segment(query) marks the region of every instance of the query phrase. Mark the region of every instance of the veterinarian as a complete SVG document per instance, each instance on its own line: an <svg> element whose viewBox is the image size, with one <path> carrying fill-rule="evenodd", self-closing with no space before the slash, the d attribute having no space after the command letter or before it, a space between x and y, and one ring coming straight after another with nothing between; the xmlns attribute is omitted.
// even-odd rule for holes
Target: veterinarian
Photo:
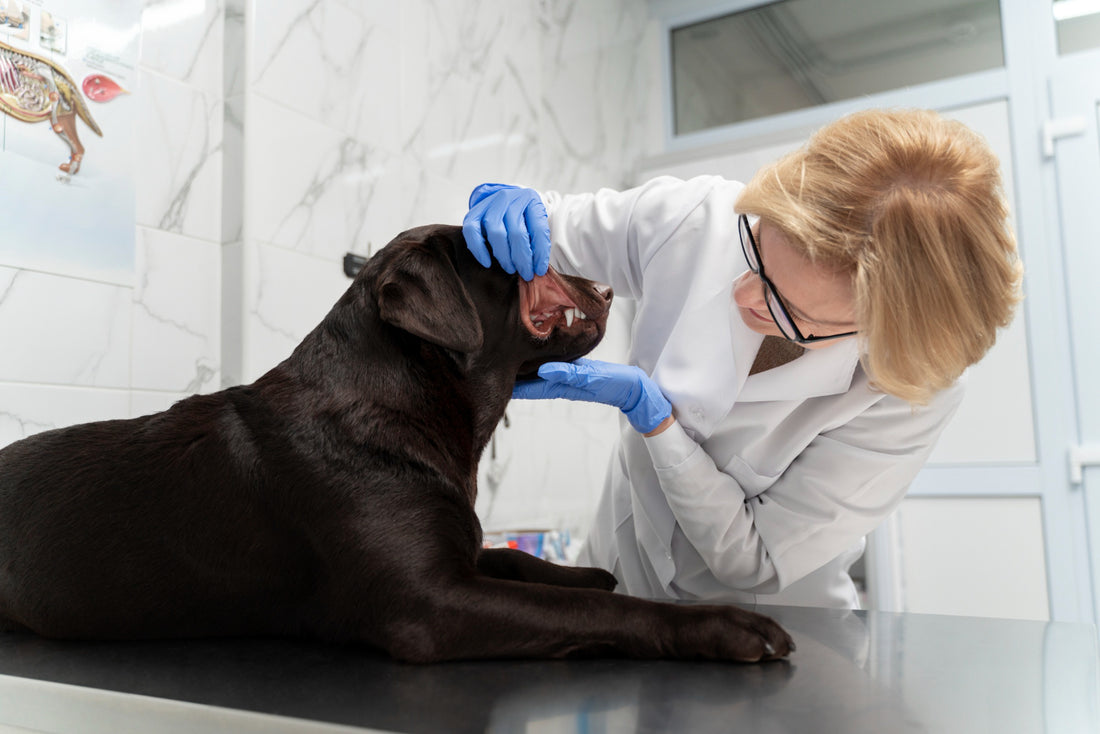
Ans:
<svg viewBox="0 0 1100 734"><path fill-rule="evenodd" d="M589 360L544 365L537 380L516 385L516 399L568 398L616 405L627 419L580 563L612 570L624 592L637 596L856 608L860 604L848 570L864 551L865 537L897 507L963 397L963 373L992 347L998 328L1011 323L1022 277L995 156L979 135L930 111L860 111L820 129L805 146L759 171L747 185L708 175L688 180L660 177L631 190L565 195L497 184L476 187L463 227L469 249L487 266L490 250L504 268L527 279L553 268L604 281L636 304L629 366Z"/></svg>

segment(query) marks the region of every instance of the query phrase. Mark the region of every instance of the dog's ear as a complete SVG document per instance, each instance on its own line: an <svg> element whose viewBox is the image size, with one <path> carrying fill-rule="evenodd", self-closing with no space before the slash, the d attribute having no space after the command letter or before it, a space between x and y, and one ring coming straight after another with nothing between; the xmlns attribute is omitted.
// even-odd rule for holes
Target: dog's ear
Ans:
<svg viewBox="0 0 1100 734"><path fill-rule="evenodd" d="M437 247L429 243L417 243L389 265L379 280L378 304L381 317L384 321L435 344L464 353L471 353L480 349L483 342L483 334L478 313L450 258Z"/></svg>

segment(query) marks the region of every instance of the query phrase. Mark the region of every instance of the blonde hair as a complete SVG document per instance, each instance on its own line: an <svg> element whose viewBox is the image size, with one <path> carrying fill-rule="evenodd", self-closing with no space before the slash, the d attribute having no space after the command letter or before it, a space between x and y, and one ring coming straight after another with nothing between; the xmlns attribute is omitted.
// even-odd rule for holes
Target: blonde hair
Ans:
<svg viewBox="0 0 1100 734"><path fill-rule="evenodd" d="M863 364L876 388L913 403L926 403L935 392L952 384L967 367L981 359L995 342L997 328L1009 325L1020 297L1022 273L1002 188L998 161L984 139L962 124L926 110L870 110L849 115L819 130L803 147L756 173L737 201L738 211L764 218L815 263L852 276Z"/></svg>

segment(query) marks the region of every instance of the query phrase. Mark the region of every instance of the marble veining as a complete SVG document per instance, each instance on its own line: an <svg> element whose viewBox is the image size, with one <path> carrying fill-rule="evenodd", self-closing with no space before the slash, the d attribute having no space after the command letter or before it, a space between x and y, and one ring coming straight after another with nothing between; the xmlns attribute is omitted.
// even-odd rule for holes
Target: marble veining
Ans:
<svg viewBox="0 0 1100 734"><path fill-rule="evenodd" d="M146 0L142 18L143 36L141 61L144 68L193 85L209 94L220 94L222 85L222 59L223 29L225 25L225 9L221 0Z"/></svg>
<svg viewBox="0 0 1100 734"><path fill-rule="evenodd" d="M219 272L221 265L220 247L216 244L198 241L172 233L139 227L137 259L141 276L133 291L133 346L132 387L140 389L156 389L190 392L217 388L220 336ZM203 293L211 294L198 298L194 295Z"/></svg>
<svg viewBox="0 0 1100 734"><path fill-rule="evenodd" d="M15 285L16 280L22 271L8 268L0 268L0 308L3 308L4 304Z"/></svg>
<svg viewBox="0 0 1100 734"><path fill-rule="evenodd" d="M220 98L176 81L145 72L142 76L142 112L144 123L139 126L138 140L137 203L138 223L152 228L175 232L215 242L220 240L221 180L221 159L223 106Z"/></svg>
<svg viewBox="0 0 1100 734"><path fill-rule="evenodd" d="M0 350L0 380L17 382L110 387L124 387L128 385L129 288L34 272L0 268L0 282L6 282L0 307L0 343L17 346Z"/></svg>
<svg viewBox="0 0 1100 734"><path fill-rule="evenodd" d="M286 3L277 8L267 7L256 15L252 90L348 134L354 133L354 123L359 109L373 101L367 81L377 71L367 66L365 55L372 34L363 16L329 0L313 0L305 3Z"/></svg>
<svg viewBox="0 0 1100 734"><path fill-rule="evenodd" d="M0 447L4 446L33 434L78 423L116 418L125 418L129 416L129 390L86 387L58 386L0 382Z"/></svg>
<svg viewBox="0 0 1100 734"><path fill-rule="evenodd" d="M0 411L0 425L7 423L15 423L14 432L9 428L0 429L0 446L7 445L9 442L57 427L50 423L36 421L8 411ZM14 436L8 441L3 440L6 435Z"/></svg>

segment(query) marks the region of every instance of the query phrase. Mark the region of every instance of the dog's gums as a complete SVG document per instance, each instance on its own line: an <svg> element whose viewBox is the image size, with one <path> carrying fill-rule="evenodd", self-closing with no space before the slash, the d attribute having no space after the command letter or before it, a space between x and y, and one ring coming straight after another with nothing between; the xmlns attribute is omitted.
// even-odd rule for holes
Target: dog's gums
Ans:
<svg viewBox="0 0 1100 734"><path fill-rule="evenodd" d="M534 328L536 335L544 336L550 332L555 324L548 325L545 323L554 319L563 318L567 327L571 327L575 319L579 319L583 320L587 318L585 314L578 308L575 307L571 308L564 308L553 311L544 311L540 313L532 313L527 316Z"/></svg>
<svg viewBox="0 0 1100 734"><path fill-rule="evenodd" d="M564 322L566 328L572 327L575 320L587 320L589 316L565 294L556 272L551 269L543 276L535 276L530 282L520 280L520 307L521 319L526 329L536 338L546 338L560 324Z"/></svg>

